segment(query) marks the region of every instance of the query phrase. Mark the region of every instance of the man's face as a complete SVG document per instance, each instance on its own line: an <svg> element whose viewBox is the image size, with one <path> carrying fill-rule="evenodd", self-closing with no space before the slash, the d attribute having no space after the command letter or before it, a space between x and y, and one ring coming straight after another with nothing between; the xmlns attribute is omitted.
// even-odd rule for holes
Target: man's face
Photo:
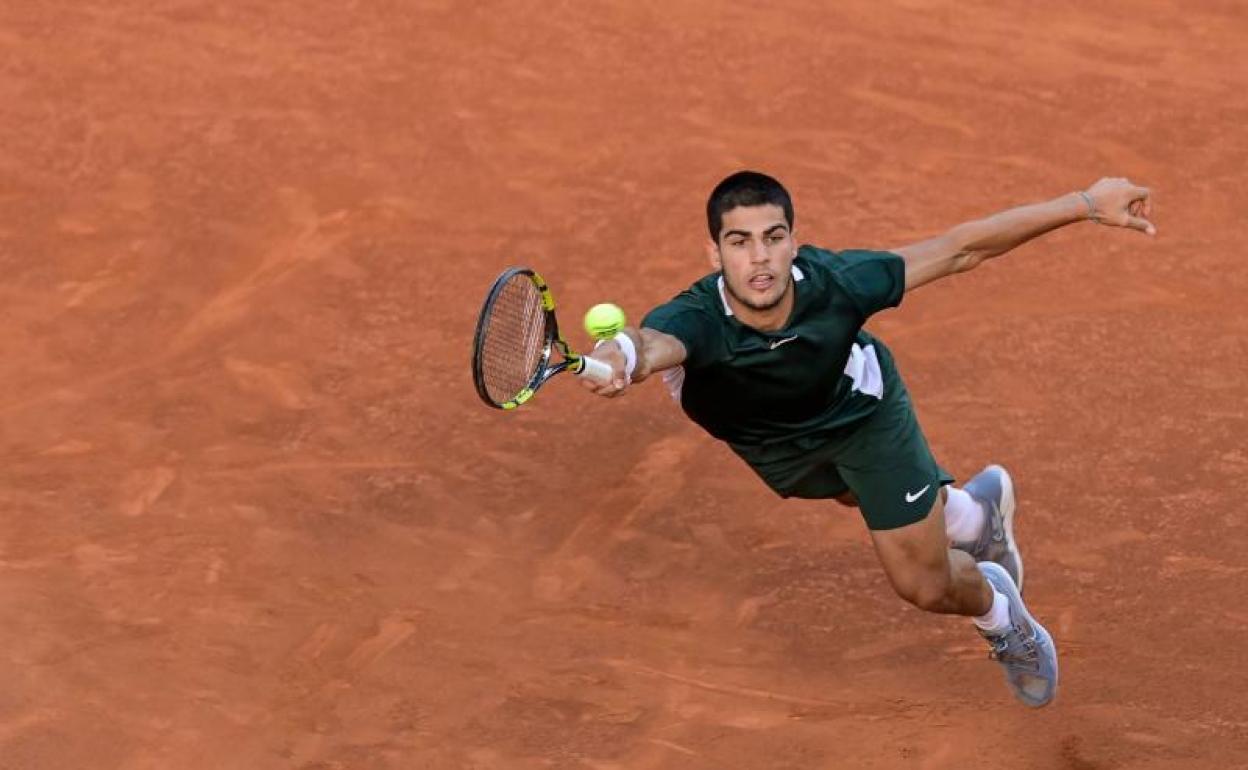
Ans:
<svg viewBox="0 0 1248 770"><path fill-rule="evenodd" d="M791 266L796 254L794 236L787 223L782 208L773 204L737 208L724 213L718 241L710 254L713 265L722 271L728 293L739 302L756 311L766 311L778 306L785 298L792 282Z"/></svg>

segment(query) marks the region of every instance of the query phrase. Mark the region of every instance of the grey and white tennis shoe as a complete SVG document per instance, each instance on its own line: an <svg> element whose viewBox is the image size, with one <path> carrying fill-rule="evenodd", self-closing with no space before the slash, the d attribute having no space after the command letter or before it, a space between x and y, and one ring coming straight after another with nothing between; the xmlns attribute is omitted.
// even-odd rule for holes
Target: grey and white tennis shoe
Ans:
<svg viewBox="0 0 1248 770"><path fill-rule="evenodd" d="M986 523L977 541L963 543L954 543L953 547L968 553L978 562L994 562L1003 567L1010 575L1017 589L1022 593L1024 574L1023 563L1014 537L1013 526L1015 507L1015 498L1012 480L1007 471L999 465L989 465L962 488L984 507L986 514Z"/></svg>
<svg viewBox="0 0 1248 770"><path fill-rule="evenodd" d="M983 562L976 565L995 590L1007 598L1009 605L1010 627L1002 633L992 634L979 630L991 647L991 657L1003 667L1006 681L1018 699L1027 705L1038 709L1053 701L1058 683L1058 663L1056 647L1049 633L1029 613L1016 586L1005 568L995 562Z"/></svg>

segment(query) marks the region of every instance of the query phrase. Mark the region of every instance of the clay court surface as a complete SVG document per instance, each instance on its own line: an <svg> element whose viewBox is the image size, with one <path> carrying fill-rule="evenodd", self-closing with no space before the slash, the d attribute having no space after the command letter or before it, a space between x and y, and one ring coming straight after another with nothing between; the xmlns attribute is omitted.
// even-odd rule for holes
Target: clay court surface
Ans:
<svg viewBox="0 0 1248 770"><path fill-rule="evenodd" d="M1244 267L1248 15L1238 2L871 2L361 3L9 2L0 12L0 682L0 768L385 768L472 769L1191 768L1244 766L1248 756L1244 498L1248 461L1248 274ZM896 352L939 460L964 480L992 460L1015 472L1030 606L1056 636L1064 672L1058 702L1038 713L1014 703L968 622L911 611L888 588L857 515L837 506L775 499L743 464L685 420L655 382L611 403L557 380L516 414L486 410L473 393L468 361L477 308L488 284L506 264L530 263L549 277L577 345L584 308L608 299L639 315L703 274L704 195L721 176L743 166L774 172L795 192L800 239L835 248L896 246L997 208L1065 193L1105 175L1125 175L1155 188L1158 238L1078 224L974 273L921 291L871 323Z"/></svg>

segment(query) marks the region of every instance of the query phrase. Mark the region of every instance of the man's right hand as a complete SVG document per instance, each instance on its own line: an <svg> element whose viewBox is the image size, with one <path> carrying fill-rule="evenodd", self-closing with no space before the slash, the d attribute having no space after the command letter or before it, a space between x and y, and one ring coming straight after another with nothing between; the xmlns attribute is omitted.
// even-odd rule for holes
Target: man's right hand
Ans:
<svg viewBox="0 0 1248 770"><path fill-rule="evenodd" d="M608 364L613 369L613 382L604 385L598 384L586 378L580 378L583 386L599 395L607 397L616 397L627 391L630 385L642 382L655 372L661 372L680 365L685 361L686 351L683 343L673 336L647 328L625 327L619 334L626 334L633 341L636 354L635 368L631 375L631 382L625 373L626 357L617 342L607 341L596 348L590 357Z"/></svg>
<svg viewBox="0 0 1248 770"><path fill-rule="evenodd" d="M578 378L582 386L598 395L610 398L618 397L627 390L629 382L625 373L626 359L624 354L619 345L611 341L607 341L596 348L593 354L588 357L607 364L612 368L613 374L612 381L604 384L599 383L586 377Z"/></svg>

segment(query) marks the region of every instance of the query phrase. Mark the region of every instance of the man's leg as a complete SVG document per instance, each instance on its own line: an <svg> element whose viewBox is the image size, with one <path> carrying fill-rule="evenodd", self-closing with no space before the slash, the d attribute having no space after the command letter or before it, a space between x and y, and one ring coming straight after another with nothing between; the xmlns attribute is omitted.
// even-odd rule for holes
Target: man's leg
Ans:
<svg viewBox="0 0 1248 770"><path fill-rule="evenodd" d="M942 489L925 519L891 529L872 529L870 533L878 556L895 591L905 600L926 611L970 616L991 647L993 657L1003 666L1006 680L1017 697L1029 706L1046 706L1055 696L1058 674L1056 648L1048 632L1030 615L1012 578L1005 569L995 562L976 563L970 555L960 550L950 549L944 516L944 494Z"/></svg>
<svg viewBox="0 0 1248 770"><path fill-rule="evenodd" d="M978 474L962 489L945 485L944 514L946 536L953 549L969 554L974 562L993 561L1005 568L1022 593L1023 587L1023 563L1013 535L1013 520L1015 505L1012 481L1004 468L992 464ZM833 498L842 505L853 508L859 507L859 500L853 492L848 491Z"/></svg>
<svg viewBox="0 0 1248 770"><path fill-rule="evenodd" d="M1023 562L1013 534L1013 522L1015 503L1012 480L1005 469L996 465L990 465L974 477L962 489L945 485L944 514L946 535L954 550L969 554L974 562L993 561L1005 568L1021 593L1023 589ZM853 492L846 492L833 498L842 505L853 508L859 507L859 500Z"/></svg>
<svg viewBox="0 0 1248 770"><path fill-rule="evenodd" d="M993 590L970 556L962 551L950 548L944 514L944 492L937 495L930 511L924 519L895 529L870 530L876 552L893 587L899 596L919 608L931 612L969 616L983 616L993 608Z"/></svg>

